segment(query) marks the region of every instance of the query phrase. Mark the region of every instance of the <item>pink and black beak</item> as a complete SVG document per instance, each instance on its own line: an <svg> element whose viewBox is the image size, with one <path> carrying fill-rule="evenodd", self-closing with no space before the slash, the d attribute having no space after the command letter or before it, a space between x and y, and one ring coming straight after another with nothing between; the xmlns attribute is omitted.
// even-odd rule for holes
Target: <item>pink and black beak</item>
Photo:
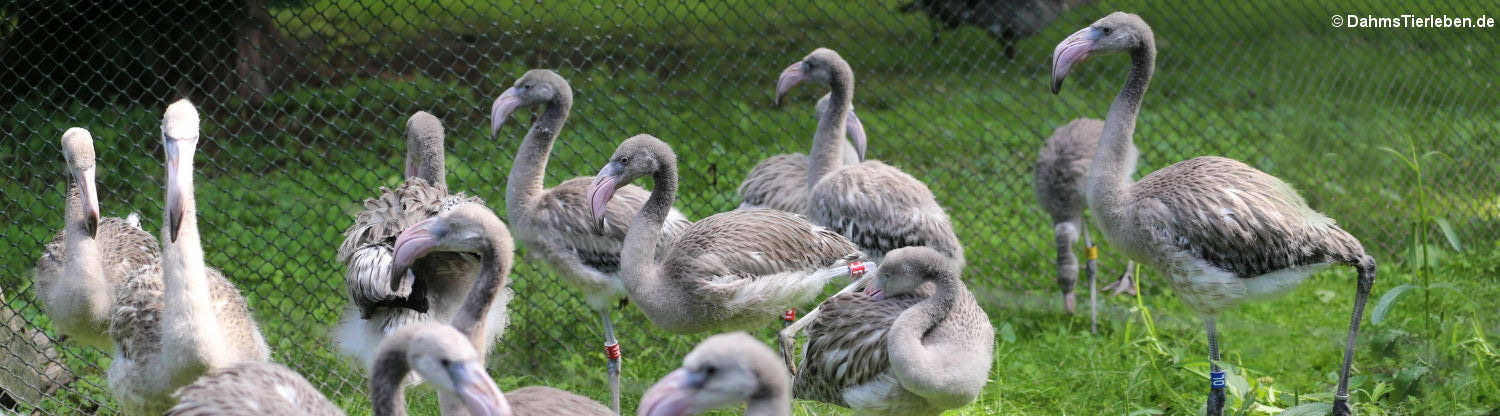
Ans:
<svg viewBox="0 0 1500 416"><path fill-rule="evenodd" d="M866 134L862 124L854 111L851 109L848 113L846 121L846 136L851 142L856 151L859 160L864 161L866 156L867 140Z"/></svg>
<svg viewBox="0 0 1500 416"><path fill-rule="evenodd" d="M1093 48L1094 44L1102 35L1101 31L1091 26L1082 29L1069 36L1055 47L1052 59L1052 78L1051 91L1055 94L1059 92L1065 78L1073 65L1086 59Z"/></svg>
<svg viewBox="0 0 1500 416"><path fill-rule="evenodd" d="M442 226L438 218L430 218L404 230L396 239L391 267L390 290L397 293L410 293L416 277L408 271L415 262L438 247L439 240L433 231L434 227Z"/></svg>
<svg viewBox="0 0 1500 416"><path fill-rule="evenodd" d="M597 225L602 227L607 213L607 204L613 197L621 183L623 167L617 162L611 161L602 168L594 177L588 190L591 212Z"/></svg>
<svg viewBox="0 0 1500 416"><path fill-rule="evenodd" d="M454 389L471 415L478 416L513 416L513 411L500 390L484 369L482 362L476 361L456 361L445 364L445 369L452 381Z"/></svg>
<svg viewBox="0 0 1500 416"><path fill-rule="evenodd" d="M522 104L522 97L519 89L512 87L507 89L498 97L494 101L492 105L491 114L492 119L491 130L492 137L496 135L499 129L513 112Z"/></svg>
<svg viewBox="0 0 1500 416"><path fill-rule="evenodd" d="M777 82L775 101L775 105L779 107L783 96L795 86L799 83L807 78L807 64L803 61L798 61L785 69L780 75Z"/></svg>
<svg viewBox="0 0 1500 416"><path fill-rule="evenodd" d="M82 170L80 173L82 177L78 178L78 182L81 202L84 213L84 220L82 226L91 239L97 236L98 225L100 220L100 210L98 204L98 199L95 178L95 169L91 167Z"/></svg>
<svg viewBox="0 0 1500 416"><path fill-rule="evenodd" d="M638 416L678 416L694 414L708 409L699 409L696 405L698 401L695 397L707 382L707 375L700 371L690 370L686 368L680 368L673 371L654 385L643 395L638 410Z"/></svg>
<svg viewBox="0 0 1500 416"><path fill-rule="evenodd" d="M166 185L166 224L169 228L170 241L176 243L185 213L185 200L192 187L192 177L191 172L193 155L195 150L195 140L182 140L164 136L164 146L166 157L167 180Z"/></svg>
<svg viewBox="0 0 1500 416"><path fill-rule="evenodd" d="M872 297L876 300L884 300L886 294L879 278L875 278L872 282L870 282L864 292L868 296Z"/></svg>

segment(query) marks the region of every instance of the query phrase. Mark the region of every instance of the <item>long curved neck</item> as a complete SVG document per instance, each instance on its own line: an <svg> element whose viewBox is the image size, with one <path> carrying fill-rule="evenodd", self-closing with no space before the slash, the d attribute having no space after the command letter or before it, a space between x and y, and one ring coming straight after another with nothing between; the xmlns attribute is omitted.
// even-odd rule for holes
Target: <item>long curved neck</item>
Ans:
<svg viewBox="0 0 1500 416"><path fill-rule="evenodd" d="M676 161L669 158L661 158L663 164L653 175L654 186L650 196L632 222L626 236L621 254L621 264L620 277L625 288L637 305L648 311L674 307L677 298L666 291L675 289L665 282L656 263L657 246L660 239L662 226L673 205L678 184Z"/></svg>
<svg viewBox="0 0 1500 416"><path fill-rule="evenodd" d="M809 156L808 188L809 192L822 178L842 165L843 161L842 149L845 145L848 114L852 107L854 80L852 72L846 65L835 65L830 82L830 96L827 110L820 119Z"/></svg>
<svg viewBox="0 0 1500 416"><path fill-rule="evenodd" d="M193 190L191 161L177 174L188 175L179 182L183 184L181 193L182 215L176 241L172 240L170 227L165 227L161 240L163 244L164 320L165 336L168 347L167 356L184 365L203 365L210 369L229 364L229 354L222 346L223 335L214 311L197 224L195 199ZM170 219L163 222L170 225Z"/></svg>
<svg viewBox="0 0 1500 416"><path fill-rule="evenodd" d="M409 365L406 361L404 348L391 348L385 350L375 359L370 376L370 399L373 407L372 411L375 416L403 416L408 415L404 398L404 389L403 382L410 370Z"/></svg>
<svg viewBox="0 0 1500 416"><path fill-rule="evenodd" d="M1131 174L1135 164L1133 150L1133 135L1139 111L1153 72L1156 52L1153 38L1148 36L1140 47L1130 52L1132 65L1126 83L1115 99L1109 111L1087 180L1088 188L1087 197L1090 210L1098 215L1105 216L1099 220L1103 224L1118 224L1115 219L1125 214L1118 212L1130 186Z"/></svg>
<svg viewBox="0 0 1500 416"><path fill-rule="evenodd" d="M480 273L451 323L459 331L469 337L475 348L484 357L487 352L489 335L486 327L488 314L509 272L513 255L509 249L509 244L496 241L492 237L487 250L481 257L481 266Z"/></svg>
<svg viewBox="0 0 1500 416"><path fill-rule="evenodd" d="M551 149L560 130L564 125L569 115L573 99L571 93L565 89L559 89L556 97L545 105L543 112L527 133L515 158L508 179L506 195L507 213L512 218L522 218L528 215L526 209L543 188L545 172Z"/></svg>
<svg viewBox="0 0 1500 416"><path fill-rule="evenodd" d="M71 183L66 203L64 233L64 251L66 256L63 260L66 277L54 283L67 289L56 292L66 294L62 302L80 302L83 304L61 309L81 312L90 320L108 319L112 302L112 289L103 273L102 256L97 239L88 235L87 222L79 179L75 178ZM82 299L76 296L82 294Z"/></svg>
<svg viewBox="0 0 1500 416"><path fill-rule="evenodd" d="M958 300L959 293L962 289L957 275L945 274L932 281L936 287L935 293L904 311L896 318L886 336L887 350L891 357L894 369L899 375L908 374L921 374L921 369L934 367L931 363L942 362L943 351L930 347L925 338L934 328L943 323L953 310Z"/></svg>
<svg viewBox="0 0 1500 416"><path fill-rule="evenodd" d="M745 416L789 416L791 407L790 388L785 382L776 382L771 385L763 386L763 391L759 393L748 401Z"/></svg>
<svg viewBox="0 0 1500 416"><path fill-rule="evenodd" d="M410 140L406 163L407 170L406 177L417 177L426 180L430 185L446 191L445 145L443 137L420 137Z"/></svg>

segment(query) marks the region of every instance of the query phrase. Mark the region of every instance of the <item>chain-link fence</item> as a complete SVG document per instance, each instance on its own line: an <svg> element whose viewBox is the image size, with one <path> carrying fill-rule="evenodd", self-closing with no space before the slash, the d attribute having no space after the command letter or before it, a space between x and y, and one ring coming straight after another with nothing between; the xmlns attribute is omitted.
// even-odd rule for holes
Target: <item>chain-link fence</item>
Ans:
<svg viewBox="0 0 1500 416"><path fill-rule="evenodd" d="M1496 28L1346 28L1345 17L1388 17L1405 13L1476 17L1500 10L1471 4L1358 1L1327 5L1312 1L1207 3L1165 1L943 0L829 2L521 1L496 4L455 0L367 1L120 2L80 0L7 2L0 10L0 94L3 236L4 338L1 405L44 413L113 412L104 377L109 354L57 340L36 301L30 270L60 226L67 180L57 139L70 126L90 128L96 140L100 207L106 217L141 212L147 230L159 230L162 199L159 124L162 109L176 97L192 97L205 116L197 173L200 215L209 264L221 268L246 296L279 361L298 371L343 405L360 403L365 392L362 372L338 356L328 334L346 304L335 250L363 199L400 181L405 117L420 109L441 117L447 127L449 187L482 197L504 218L504 185L513 155L532 118L522 115L490 138L487 110L492 99L529 67L553 68L570 80L578 98L548 167L548 184L595 172L620 140L640 132L654 133L679 151L683 181L676 205L695 220L737 206L736 187L754 162L777 153L807 152L814 127L813 102L822 91L803 87L778 109L771 102L778 71L821 45L840 51L857 73L855 102L870 137L869 153L924 180L948 210L969 253L966 278L976 290L997 293L1053 290L1050 222L1035 204L1030 178L1037 151L1052 129L1075 117L1102 118L1125 73L1124 58L1103 57L1075 73L1061 96L1048 93L1050 54L1056 41L1112 10L1132 10L1153 25L1161 52L1137 131L1142 174L1195 155L1218 154L1244 161L1296 185L1313 206L1337 219L1382 258L1402 259L1423 205L1454 243L1494 241L1500 235L1497 150ZM599 328L576 290L560 284L543 265L523 259L512 276L517 296L497 364L499 374L550 379L560 374L602 385ZM656 332L639 313L627 307L618 321L628 358L673 361L699 339ZM1419 175L1385 147L1406 154L1436 151ZM1104 247L1106 271L1124 263ZM1430 188L1417 199L1418 177Z"/></svg>

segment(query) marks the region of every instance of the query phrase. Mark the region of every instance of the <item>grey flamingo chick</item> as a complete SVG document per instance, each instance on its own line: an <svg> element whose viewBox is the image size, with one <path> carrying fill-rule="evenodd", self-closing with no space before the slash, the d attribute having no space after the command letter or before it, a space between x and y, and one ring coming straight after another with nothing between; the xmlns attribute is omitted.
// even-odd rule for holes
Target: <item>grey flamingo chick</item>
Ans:
<svg viewBox="0 0 1500 416"><path fill-rule="evenodd" d="M678 416L699 414L714 409L746 403L746 416L786 416L791 414L792 387L789 374L769 347L743 331L709 336L684 357L682 366L666 375L645 393L638 409L639 416Z"/></svg>
<svg viewBox="0 0 1500 416"><path fill-rule="evenodd" d="M334 333L342 352L356 358L366 368L372 364L373 354L381 339L399 327L415 322L431 320L449 322L474 283L480 263L478 257L470 253L450 252L435 252L415 260L408 273L395 277L390 275L395 239L404 230L465 203L484 203L481 199L461 193L450 193L445 180L444 129L440 120L429 113L418 111L409 118L406 125L405 182L395 189L381 188L379 196L364 201L365 209L357 214L338 250L338 260L346 266L345 285L350 304ZM486 333L492 337L492 343L501 336L508 321L507 308L511 293L507 287L489 312Z"/></svg>
<svg viewBox="0 0 1500 416"><path fill-rule="evenodd" d="M621 279L633 303L658 327L679 334L760 327L770 317L790 308L811 302L831 278L849 273L849 260L858 256L858 248L841 234L814 225L798 214L768 209L738 210L716 214L694 223L660 253L657 248L663 224L676 195L678 179L676 154L663 141L643 133L622 142L591 184L589 194L595 219L602 222L606 217L606 206L619 188L640 177L651 175L655 188L631 224L621 255Z"/></svg>
<svg viewBox="0 0 1500 416"><path fill-rule="evenodd" d="M371 370L369 395L374 414L384 416L407 415L403 381L414 370L441 394L462 398L463 410L472 415L512 415L505 398L485 370L483 356L476 351L467 337L448 325L430 322L422 322L402 327L383 339L376 351L376 366ZM281 365L267 362L246 362L212 371L174 393L180 403L165 413L169 416L280 416L284 415L333 416L346 414L295 371Z"/></svg>
<svg viewBox="0 0 1500 416"><path fill-rule="evenodd" d="M106 349L112 344L108 332L110 314L115 305L115 292L127 276L160 263L157 238L140 228L138 217L132 214L126 219L100 216L98 189L95 180L97 169L92 137L86 129L75 127L64 132L61 142L71 181L64 211L65 226L47 246L35 269L35 284L43 309L60 335L83 344Z"/></svg>
<svg viewBox="0 0 1500 416"><path fill-rule="evenodd" d="M821 314L809 327L801 372L796 373L794 388L797 397L850 407L860 414L912 415L925 414L935 415L971 403L984 389L993 360L994 330L987 316L962 281L951 260L929 247L898 248L888 254L874 278L874 286L865 292L842 293L821 303Z"/></svg>
<svg viewBox="0 0 1500 416"><path fill-rule="evenodd" d="M265 361L269 359L269 350L240 293L220 272L205 265L198 227L193 181L193 157L200 132L198 111L185 99L171 104L166 110L162 124L167 176L163 229L160 238L162 256L159 263L127 276L118 293L115 307L111 315L109 332L114 342L113 358L108 373L108 387L127 415L160 414L173 405L172 391L192 382L205 372L243 361Z"/></svg>
<svg viewBox="0 0 1500 416"><path fill-rule="evenodd" d="M529 254L550 264L566 282L583 293L586 304L599 315L605 337L604 344L612 406L618 411L621 351L610 316L609 308L620 303L627 295L620 277L620 255L632 216L639 211L649 195L645 189L633 185L622 187L605 207L605 222L601 227L596 225L589 210L587 189L593 177L581 176L567 180L550 189L544 188L545 172L551 149L570 112L574 100L569 82L554 71L538 69L526 72L496 99L492 106L492 136L517 108L540 105L542 109L521 144L508 177L506 203L511 226ZM660 244L673 239L692 222L673 207L663 223Z"/></svg>
<svg viewBox="0 0 1500 416"><path fill-rule="evenodd" d="M841 142L846 140L848 117L853 108L854 74L848 63L834 50L819 47L801 60L785 69L779 77L776 90L777 101L793 87L808 79L830 86L829 110L819 120L809 158L807 193L809 210L805 213L813 223L833 229L856 243L867 257L878 263L887 251L906 246L930 246L963 265L963 249L954 232L950 219L924 183L899 169L877 160L866 160L856 165L840 166L843 156Z"/></svg>
<svg viewBox="0 0 1500 416"><path fill-rule="evenodd" d="M409 267L411 260L434 251L450 251L475 253L481 257L481 275L452 320L452 325L469 338L482 355L486 355L485 317L500 293L501 288L507 286L513 259L514 244L505 224L489 209L479 204L465 204L437 217L405 230L397 239L393 275L401 275L404 267ZM611 409L589 399L573 393L546 387L525 387L506 395L512 410L518 415L609 415L618 414ZM464 411L456 406L464 398L440 392L439 401L452 415Z"/></svg>
<svg viewBox="0 0 1500 416"><path fill-rule="evenodd" d="M834 230L857 244L866 257L877 263L892 249L910 246L928 246L953 259L961 270L964 264L964 248L955 233L950 218L925 184L901 170L877 160L867 160L855 165L841 166L837 164L842 158L840 143L845 140L847 119L853 110L854 74L849 64L834 50L818 48L799 61L787 67L779 76L776 89L776 101L805 79L829 86L829 110L821 115L809 155L808 194L808 217L814 223ZM783 354L790 358L794 337L820 312L815 308L797 322L786 327L778 335ZM852 284L845 292L855 288Z"/></svg>
<svg viewBox="0 0 1500 416"><path fill-rule="evenodd" d="M1065 310L1070 313L1075 312L1076 298L1074 290L1078 276L1078 262L1072 248L1082 234L1087 256L1086 272L1089 279L1091 332L1097 332L1097 288L1096 283L1097 251L1084 218L1086 177L1105 122L1090 118L1079 118L1057 128L1047 140L1038 155L1033 178L1033 187L1039 203L1053 220L1056 253L1056 280L1062 293ZM1120 279L1104 287L1117 295L1121 293L1135 294L1135 289L1130 277L1134 262L1128 262ZM1133 172L1138 153L1132 144L1126 157L1129 170Z"/></svg>
<svg viewBox="0 0 1500 416"><path fill-rule="evenodd" d="M747 174L737 191L743 201L738 209L759 208L768 208L803 214L807 212L808 155L797 153L776 155L762 160ZM864 158L867 141L864 129L851 107L846 124L846 140L841 145L842 164L846 166L860 163ZM825 95L816 104L816 116L821 119L828 108L831 95Z"/></svg>
<svg viewBox="0 0 1500 416"><path fill-rule="evenodd" d="M1336 225L1335 221L1310 208L1302 197L1287 183L1235 160L1219 157L1197 157L1158 170L1131 184L1128 156L1141 103L1152 75L1156 53L1153 31L1138 15L1115 12L1070 35L1054 49L1051 90L1056 94L1073 65L1096 53L1123 52L1130 56L1132 64L1124 86L1111 106L1088 178L1087 202L1106 239L1136 260L1163 271L1182 300L1204 317L1211 365L1211 387L1206 407L1210 415L1222 414L1224 377L1216 362L1220 360L1215 320L1220 313L1244 301L1281 294L1300 284L1308 275L1336 264L1352 265L1358 272L1356 295L1333 405L1334 415L1349 415L1348 380L1362 313L1375 278L1376 265L1357 239Z"/></svg>

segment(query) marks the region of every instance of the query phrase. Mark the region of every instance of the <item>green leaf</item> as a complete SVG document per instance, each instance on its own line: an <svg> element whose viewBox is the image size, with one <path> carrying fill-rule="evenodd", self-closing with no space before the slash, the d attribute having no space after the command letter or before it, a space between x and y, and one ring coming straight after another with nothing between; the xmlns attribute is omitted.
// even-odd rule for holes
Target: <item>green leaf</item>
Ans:
<svg viewBox="0 0 1500 416"><path fill-rule="evenodd" d="M1371 317L1371 323L1377 325L1384 321L1387 315L1397 299L1404 293L1416 287L1410 284L1403 284L1389 290L1378 300Z"/></svg>
<svg viewBox="0 0 1500 416"><path fill-rule="evenodd" d="M1383 151L1387 152L1397 157L1401 162L1405 163L1408 167L1414 171L1418 170L1412 159L1388 146L1377 146L1377 149Z"/></svg>
<svg viewBox="0 0 1500 416"><path fill-rule="evenodd" d="M1010 323L1006 321L1001 327L999 331L1000 338L1006 343L1014 343L1017 338L1014 329Z"/></svg>
<svg viewBox="0 0 1500 416"><path fill-rule="evenodd" d="M1462 245L1456 233L1448 220L1444 217L1434 217L1433 219L1440 228L1451 247L1456 251L1462 251Z"/></svg>
<svg viewBox="0 0 1500 416"><path fill-rule="evenodd" d="M1280 416L1324 416L1332 412L1332 403L1306 403L1288 409L1280 414Z"/></svg>

